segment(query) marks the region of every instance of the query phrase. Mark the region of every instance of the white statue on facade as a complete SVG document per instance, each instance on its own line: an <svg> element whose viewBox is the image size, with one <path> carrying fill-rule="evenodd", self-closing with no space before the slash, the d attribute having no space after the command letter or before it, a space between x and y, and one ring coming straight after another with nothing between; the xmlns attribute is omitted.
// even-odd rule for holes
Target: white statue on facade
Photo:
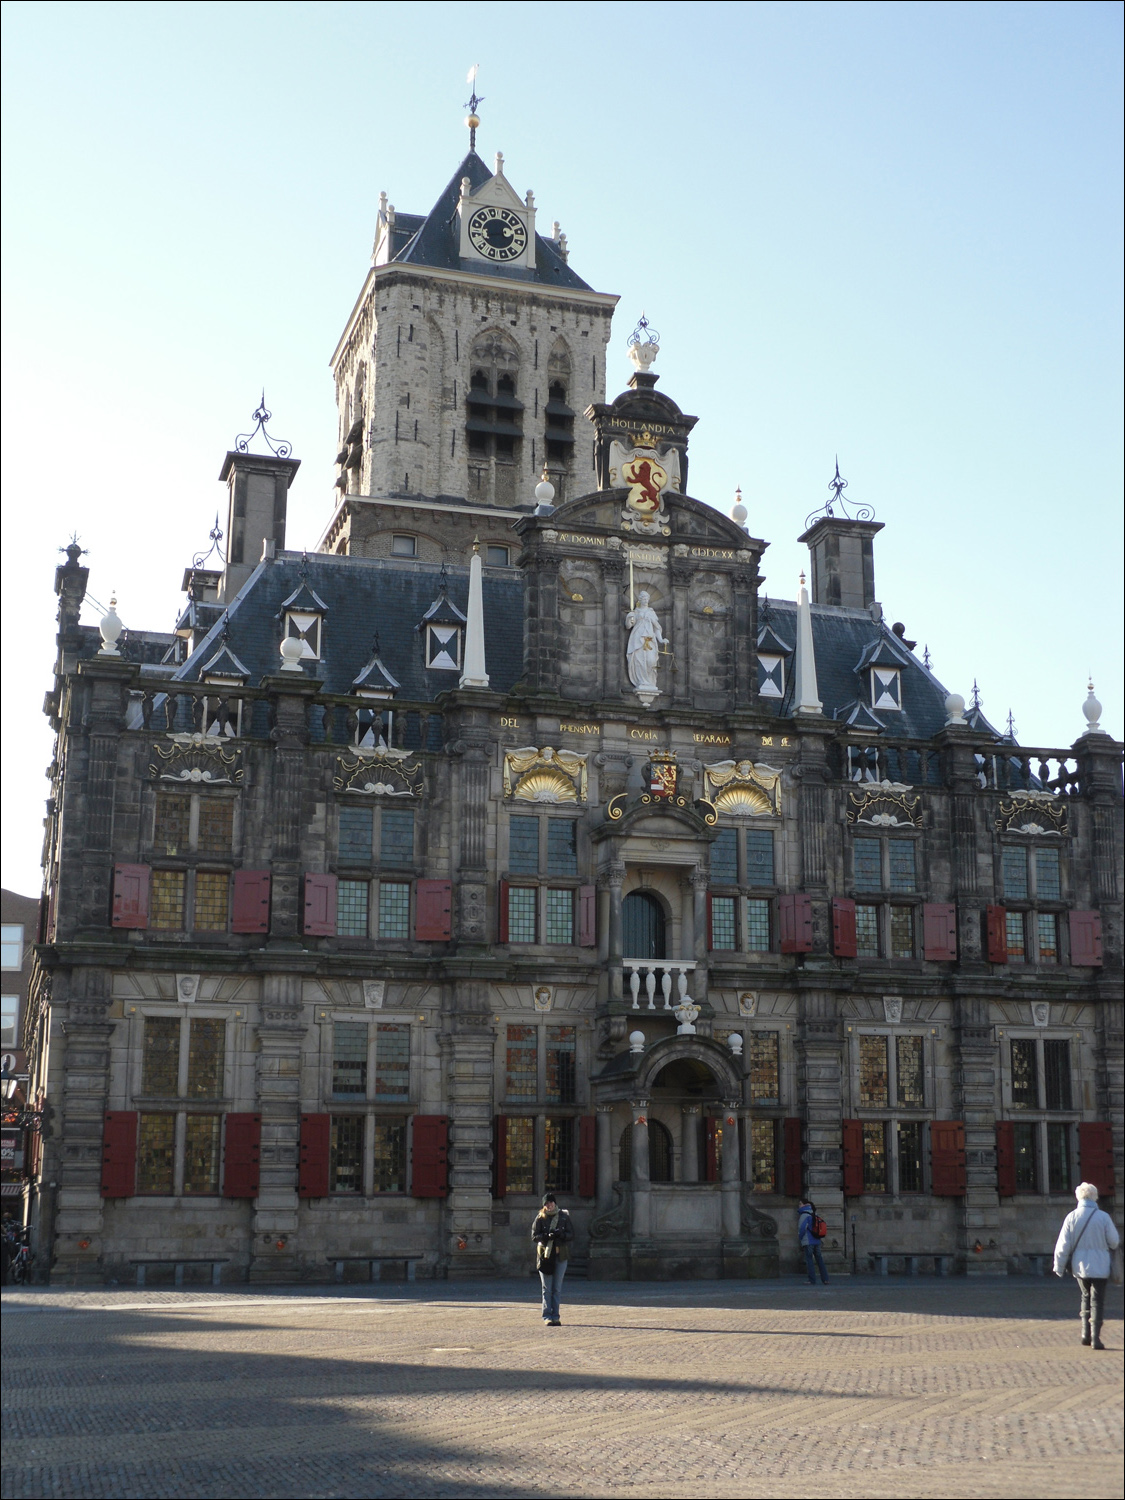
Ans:
<svg viewBox="0 0 1125 1500"><path fill-rule="evenodd" d="M647 707L660 691L657 684L657 671L660 646L666 644L656 612L650 605L650 594L641 590L634 607L626 615L625 626L630 632L626 648L627 666L630 681Z"/></svg>

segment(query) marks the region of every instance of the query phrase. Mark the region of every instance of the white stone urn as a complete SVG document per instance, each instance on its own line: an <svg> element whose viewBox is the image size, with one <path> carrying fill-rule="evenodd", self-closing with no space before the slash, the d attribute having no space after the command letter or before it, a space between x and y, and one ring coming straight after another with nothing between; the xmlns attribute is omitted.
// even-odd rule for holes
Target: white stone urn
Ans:
<svg viewBox="0 0 1125 1500"><path fill-rule="evenodd" d="M696 1033L696 1028L694 1024L700 1013L700 1007L695 1004L689 996L685 996L681 1003L674 1008L674 1013L680 1023L677 1028L677 1035L691 1035Z"/></svg>

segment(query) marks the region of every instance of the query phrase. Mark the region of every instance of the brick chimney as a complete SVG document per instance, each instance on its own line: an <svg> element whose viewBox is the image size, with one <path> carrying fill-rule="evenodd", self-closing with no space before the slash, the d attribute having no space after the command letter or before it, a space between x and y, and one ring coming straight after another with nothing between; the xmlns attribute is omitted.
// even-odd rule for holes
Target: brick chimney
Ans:
<svg viewBox="0 0 1125 1500"><path fill-rule="evenodd" d="M853 520L831 516L822 516L797 539L807 544L810 552L812 601L816 605L836 606L869 610L875 601L873 552L873 538L883 527L883 523Z"/></svg>
<svg viewBox="0 0 1125 1500"><path fill-rule="evenodd" d="M261 559L268 546L270 555L284 549L288 490L300 466L300 459L228 451L219 476L228 486L227 564L218 592L219 602L228 603L234 599Z"/></svg>

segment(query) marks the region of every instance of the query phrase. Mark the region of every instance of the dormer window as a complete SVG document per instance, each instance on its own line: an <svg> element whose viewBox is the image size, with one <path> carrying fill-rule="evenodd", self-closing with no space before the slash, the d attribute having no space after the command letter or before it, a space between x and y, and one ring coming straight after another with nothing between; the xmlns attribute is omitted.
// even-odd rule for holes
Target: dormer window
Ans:
<svg viewBox="0 0 1125 1500"><path fill-rule="evenodd" d="M290 610L286 614L285 634L289 637L294 637L302 643L303 651L303 659L319 660L321 653L321 633L322 617L318 614Z"/></svg>
<svg viewBox="0 0 1125 1500"><path fill-rule="evenodd" d="M901 672L898 668L877 666L871 668L871 699L873 708L879 710L902 710L901 684Z"/></svg>
<svg viewBox="0 0 1125 1500"><path fill-rule="evenodd" d="M779 699L784 696L785 686L785 657L778 655L758 655L758 692L760 696Z"/></svg>
<svg viewBox="0 0 1125 1500"><path fill-rule="evenodd" d="M426 628L426 668L440 670L459 671L461 667L461 628L455 625L437 624L428 624Z"/></svg>

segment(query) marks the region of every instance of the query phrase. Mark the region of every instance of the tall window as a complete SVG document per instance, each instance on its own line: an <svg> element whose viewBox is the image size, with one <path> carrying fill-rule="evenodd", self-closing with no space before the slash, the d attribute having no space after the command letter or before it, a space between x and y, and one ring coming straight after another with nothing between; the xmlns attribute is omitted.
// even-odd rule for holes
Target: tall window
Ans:
<svg viewBox="0 0 1125 1500"><path fill-rule="evenodd" d="M574 944L574 892L570 889L548 889L546 895L546 940L547 944L570 945Z"/></svg>
<svg viewBox="0 0 1125 1500"><path fill-rule="evenodd" d="M1036 915L1036 924L1038 959L1040 963L1058 963L1058 917L1056 913L1039 911Z"/></svg>
<svg viewBox="0 0 1125 1500"><path fill-rule="evenodd" d="M414 812L409 809L383 808L380 813L380 863L387 867L410 867L414 860Z"/></svg>
<svg viewBox="0 0 1125 1500"><path fill-rule="evenodd" d="M511 873L530 874L539 874L539 817L514 816L509 819L509 869Z"/></svg>
<svg viewBox="0 0 1125 1500"><path fill-rule="evenodd" d="M548 1117L545 1124L545 1190L551 1188L561 1193L573 1192L573 1180L575 1123L572 1117Z"/></svg>
<svg viewBox="0 0 1125 1500"><path fill-rule="evenodd" d="M410 1026L403 1023L379 1023L376 1027L375 1094L377 1099L406 1101L409 1097L410 1039Z"/></svg>
<svg viewBox="0 0 1125 1500"><path fill-rule="evenodd" d="M175 856L188 854L190 846L191 796L158 792L156 799L154 838L154 853Z"/></svg>
<svg viewBox="0 0 1125 1500"><path fill-rule="evenodd" d="M354 1096L367 1097L367 1079L369 1028L365 1024L345 1023L335 1023L333 1029L332 1090L334 1097Z"/></svg>
<svg viewBox="0 0 1125 1500"><path fill-rule="evenodd" d="M1016 1121L1013 1127L1015 1163L1015 1184L1017 1192L1035 1193L1039 1191L1039 1181L1037 1165L1036 1136L1039 1129L1034 1123L1023 1121Z"/></svg>
<svg viewBox="0 0 1125 1500"><path fill-rule="evenodd" d="M1048 1192L1060 1194L1070 1192L1076 1184L1072 1183L1070 1125L1052 1122L1047 1124L1047 1144Z"/></svg>
<svg viewBox="0 0 1125 1500"><path fill-rule="evenodd" d="M890 906L890 927L891 957L897 959L910 959L914 957L914 911L912 907L904 906Z"/></svg>
<svg viewBox="0 0 1125 1500"><path fill-rule="evenodd" d="M913 841L898 839L888 841L889 889L898 892L912 892L916 889L915 848Z"/></svg>
<svg viewBox="0 0 1125 1500"><path fill-rule="evenodd" d="M747 884L751 887L759 887L772 886L775 882L774 853L774 836L772 830L760 829L747 829L746 834L746 850Z"/></svg>
<svg viewBox="0 0 1125 1500"><path fill-rule="evenodd" d="M1007 911L1005 915L1005 924L1008 962L1023 962L1026 958L1026 936L1025 915L1024 911Z"/></svg>
<svg viewBox="0 0 1125 1500"><path fill-rule="evenodd" d="M879 937L879 906L857 903L856 908L857 951L858 957L879 957L881 952Z"/></svg>
<svg viewBox="0 0 1125 1500"><path fill-rule="evenodd" d="M535 1098L537 1094L537 1030L536 1026L508 1025L507 1030L506 1094L509 1099Z"/></svg>
<svg viewBox="0 0 1125 1500"><path fill-rule="evenodd" d="M771 950L771 904L769 900L757 898L747 898L746 903L747 937L747 950L753 952L764 952Z"/></svg>
<svg viewBox="0 0 1125 1500"><path fill-rule="evenodd" d="M888 1108L890 1102L888 1049L888 1037L861 1035L859 1039L859 1104L861 1108Z"/></svg>
<svg viewBox="0 0 1125 1500"><path fill-rule="evenodd" d="M0 930L0 966L5 970L18 970L22 969L23 953L23 924L4 924Z"/></svg>
<svg viewBox="0 0 1125 1500"><path fill-rule="evenodd" d="M219 1188L220 1144L221 1115L216 1114L187 1114L185 1125L184 1171L183 1190L185 1194L217 1195Z"/></svg>
<svg viewBox="0 0 1125 1500"><path fill-rule="evenodd" d="M924 1105L923 1037L914 1035L897 1036L895 1042L896 1064L896 1096L899 1107L919 1108Z"/></svg>
<svg viewBox="0 0 1125 1500"><path fill-rule="evenodd" d="M578 871L576 834L578 825L570 819L547 818L547 874L552 875L577 875Z"/></svg>
<svg viewBox="0 0 1125 1500"><path fill-rule="evenodd" d="M400 1117L377 1117L373 1118L374 1154L373 1192L402 1193L406 1192L406 1169L407 1157L406 1134L406 1120Z"/></svg>
<svg viewBox="0 0 1125 1500"><path fill-rule="evenodd" d="M1045 1039L1043 1043L1044 1065L1045 1099L1047 1109L1069 1111L1072 1107L1070 1045L1068 1041Z"/></svg>
<svg viewBox="0 0 1125 1500"><path fill-rule="evenodd" d="M771 1119L752 1119L750 1124L751 1183L753 1192L772 1194L777 1192L777 1122Z"/></svg>
<svg viewBox="0 0 1125 1500"><path fill-rule="evenodd" d="M361 1194L363 1190L363 1159L365 1118L361 1115L332 1115L331 1127L330 1164L330 1192L342 1194Z"/></svg>
<svg viewBox="0 0 1125 1500"><path fill-rule="evenodd" d="M1006 844L1000 849L1000 884L1004 902L1016 904L1006 911L1005 924L1009 962L1052 964L1059 963L1059 910L1034 910L1036 903L1061 903L1062 893L1060 850L1056 847L1040 847Z"/></svg>
<svg viewBox="0 0 1125 1500"><path fill-rule="evenodd" d="M222 1094L226 1024L222 1019L192 1018L189 1023L186 1092L190 1098L214 1098Z"/></svg>
<svg viewBox="0 0 1125 1500"><path fill-rule="evenodd" d="M367 937L368 932L368 901L369 883L364 880L341 879L337 883L337 932L339 936Z"/></svg>
<svg viewBox="0 0 1125 1500"><path fill-rule="evenodd" d="M1006 846L1002 850L1002 879L1004 898L1010 900L1027 900L1029 892L1027 849L1021 847Z"/></svg>
<svg viewBox="0 0 1125 1500"><path fill-rule="evenodd" d="M341 807L339 815L339 859L342 864L369 864L372 856L373 824L373 810L365 807Z"/></svg>
<svg viewBox="0 0 1125 1500"><path fill-rule="evenodd" d="M722 829L717 835L711 847L711 882L717 885L738 885L738 831L734 829Z"/></svg>
<svg viewBox="0 0 1125 1500"><path fill-rule="evenodd" d="M576 1076L576 1028L571 1026L548 1026L546 1042L546 1096L549 1102L567 1104L575 1102Z"/></svg>
<svg viewBox="0 0 1125 1500"><path fill-rule="evenodd" d="M897 1123L898 1165L898 1181L900 1193L914 1193L923 1191L922 1145L923 1141L923 1124L919 1121Z"/></svg>
<svg viewBox="0 0 1125 1500"><path fill-rule="evenodd" d="M198 853L231 856L233 841L233 801L226 798L200 797L197 849Z"/></svg>
<svg viewBox="0 0 1125 1500"><path fill-rule="evenodd" d="M853 844L854 866L854 888L858 891L880 891L883 887L882 876L881 845L879 840L857 837Z"/></svg>
<svg viewBox="0 0 1125 1500"><path fill-rule="evenodd" d="M149 1096L168 1097L179 1093L179 1058L182 1023L180 1017L147 1017L144 1023L142 1061L142 1093Z"/></svg>
<svg viewBox="0 0 1125 1500"><path fill-rule="evenodd" d="M537 888L517 887L513 886L508 889L508 937L510 943L535 943L537 939L537 911L538 893Z"/></svg>
<svg viewBox="0 0 1125 1500"><path fill-rule="evenodd" d="M175 1115L170 1113L140 1113L138 1124L136 1190L138 1194L171 1194L174 1190L175 1153Z"/></svg>
<svg viewBox="0 0 1125 1500"><path fill-rule="evenodd" d="M505 1141L505 1162L507 1191L511 1193L532 1193L534 1189L534 1117L508 1117Z"/></svg>
<svg viewBox="0 0 1125 1500"><path fill-rule="evenodd" d="M1036 891L1038 900L1061 900L1060 856L1058 849L1048 848L1040 848L1035 851Z"/></svg>
<svg viewBox="0 0 1125 1500"><path fill-rule="evenodd" d="M1015 1108L1039 1108L1037 1045L1034 1039L1012 1039L1011 1046L1012 1101Z"/></svg>
<svg viewBox="0 0 1125 1500"><path fill-rule="evenodd" d="M780 1101L780 1072L779 1033L775 1031L751 1031L750 1036L749 1060L750 1074L750 1095L752 1103L762 1105L778 1105Z"/></svg>
<svg viewBox="0 0 1125 1500"><path fill-rule="evenodd" d="M198 871L195 878L195 896L194 929L201 932L225 931L228 926L230 876L226 873Z"/></svg>
<svg viewBox="0 0 1125 1500"><path fill-rule="evenodd" d="M732 950L736 948L736 897L712 896L710 901L711 913L711 949L716 950Z"/></svg>
<svg viewBox="0 0 1125 1500"><path fill-rule="evenodd" d="M150 914L149 925L152 930L183 930L184 923L185 871L154 869L151 876Z"/></svg>
<svg viewBox="0 0 1125 1500"><path fill-rule="evenodd" d="M865 1122L862 1127L863 1135L863 1171L865 1192L886 1192L888 1188L888 1169L886 1143L886 1128L884 1122Z"/></svg>
<svg viewBox="0 0 1125 1500"><path fill-rule="evenodd" d="M379 886L379 937L383 940L401 940L409 937L410 901L410 884L380 881Z"/></svg>

